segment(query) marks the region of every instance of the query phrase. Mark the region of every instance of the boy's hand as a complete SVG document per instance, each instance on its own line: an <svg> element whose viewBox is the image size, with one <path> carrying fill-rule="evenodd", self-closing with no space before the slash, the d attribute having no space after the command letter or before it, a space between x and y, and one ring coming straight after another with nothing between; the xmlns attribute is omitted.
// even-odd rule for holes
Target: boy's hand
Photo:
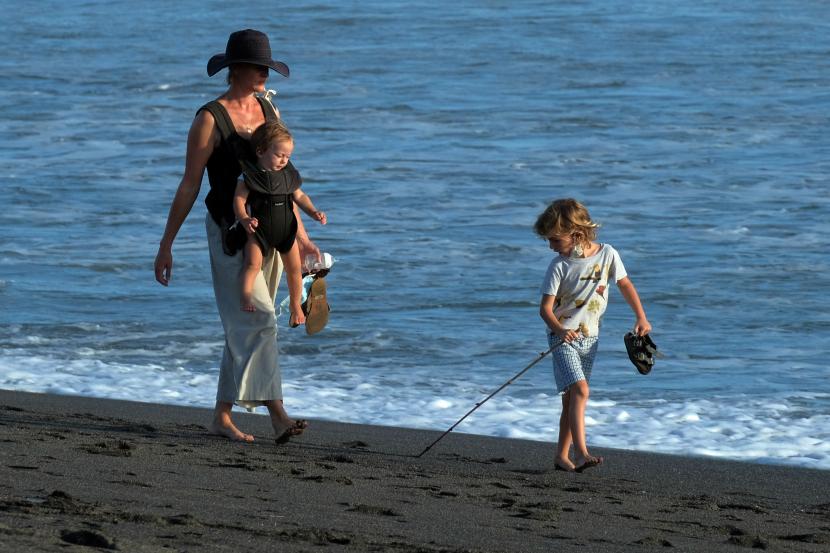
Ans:
<svg viewBox="0 0 830 553"><path fill-rule="evenodd" d="M633 330L635 334L639 336L643 336L649 334L652 329L652 326L646 318L639 319L639 317L636 322Z"/></svg>
<svg viewBox="0 0 830 553"><path fill-rule="evenodd" d="M250 217L247 217L239 220L245 230L249 234L253 234L258 226L258 219Z"/></svg>
<svg viewBox="0 0 830 553"><path fill-rule="evenodd" d="M313 213L313 217L323 225L327 224L327 218L325 212L321 211L316 211Z"/></svg>
<svg viewBox="0 0 830 553"><path fill-rule="evenodd" d="M579 331L572 329L560 328L562 329L553 330L555 334L566 343L569 343L574 340L579 338Z"/></svg>

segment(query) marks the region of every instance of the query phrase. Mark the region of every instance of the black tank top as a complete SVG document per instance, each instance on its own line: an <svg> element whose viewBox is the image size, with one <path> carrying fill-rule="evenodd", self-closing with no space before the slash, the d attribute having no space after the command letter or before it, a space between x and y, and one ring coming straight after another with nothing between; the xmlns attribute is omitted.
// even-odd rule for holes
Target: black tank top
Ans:
<svg viewBox="0 0 830 553"><path fill-rule="evenodd" d="M205 200L208 211L216 223L221 226L235 220L233 209L233 198L238 179L242 171L239 160L243 159L253 163L255 159L254 153L249 141L241 137L236 131L229 115L223 105L215 100L200 107L196 114L206 109L213 115L221 136L220 143L213 151L206 165L210 188ZM257 97L266 120L276 119L276 113L268 100Z"/></svg>

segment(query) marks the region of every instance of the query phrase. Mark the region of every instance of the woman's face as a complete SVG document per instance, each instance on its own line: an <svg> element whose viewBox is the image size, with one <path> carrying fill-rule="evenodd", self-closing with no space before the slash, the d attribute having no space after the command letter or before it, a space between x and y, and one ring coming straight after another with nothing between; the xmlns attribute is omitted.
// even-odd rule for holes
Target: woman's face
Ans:
<svg viewBox="0 0 830 553"><path fill-rule="evenodd" d="M234 64L233 83L247 89L252 89L256 92L265 92L265 84L269 75L269 67L245 63Z"/></svg>

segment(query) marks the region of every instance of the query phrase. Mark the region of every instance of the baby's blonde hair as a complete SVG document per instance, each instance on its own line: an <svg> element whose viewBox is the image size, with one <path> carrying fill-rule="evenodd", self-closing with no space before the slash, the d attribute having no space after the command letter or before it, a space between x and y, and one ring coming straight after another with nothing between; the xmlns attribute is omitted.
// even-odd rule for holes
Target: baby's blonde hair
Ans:
<svg viewBox="0 0 830 553"><path fill-rule="evenodd" d="M255 129L252 134L250 142L257 155L264 153L273 143L284 142L293 142L293 137L290 131L281 119L273 119L267 121Z"/></svg>
<svg viewBox="0 0 830 553"><path fill-rule="evenodd" d="M576 242L582 244L592 241L596 238L597 230L600 225L591 220L589 212L581 203L573 198L554 200L538 218L534 226L534 232L544 239L553 236L560 236L573 235Z"/></svg>

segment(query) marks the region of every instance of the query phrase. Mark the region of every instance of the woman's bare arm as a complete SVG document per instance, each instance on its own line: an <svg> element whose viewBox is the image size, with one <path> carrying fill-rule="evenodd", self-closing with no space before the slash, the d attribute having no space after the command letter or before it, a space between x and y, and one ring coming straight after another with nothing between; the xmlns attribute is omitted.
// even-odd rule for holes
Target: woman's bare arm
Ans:
<svg viewBox="0 0 830 553"><path fill-rule="evenodd" d="M188 135L184 174L179 184L169 211L164 233L160 243L154 266L156 280L163 285L167 286L172 275L173 260L172 255L172 244L184 221L191 210L199 193L206 165L213 151L218 140L218 134L213 116L204 109L197 115L192 124Z"/></svg>

